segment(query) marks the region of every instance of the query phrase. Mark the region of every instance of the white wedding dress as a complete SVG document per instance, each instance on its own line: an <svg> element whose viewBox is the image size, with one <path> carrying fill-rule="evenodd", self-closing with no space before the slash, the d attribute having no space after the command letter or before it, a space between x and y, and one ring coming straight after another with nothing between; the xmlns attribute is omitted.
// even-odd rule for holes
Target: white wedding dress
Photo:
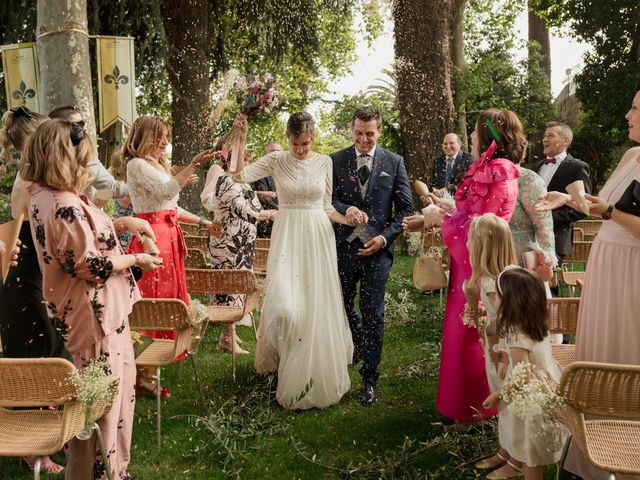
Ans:
<svg viewBox="0 0 640 480"><path fill-rule="evenodd" d="M268 261L266 294L259 327L255 366L259 374L278 370L277 400L286 409L324 408L338 402L350 387L348 368L353 352L353 344L343 303L337 265L336 243L331 222L327 216L334 211L331 203L332 189L332 162L329 156L312 153L306 160L297 160L288 152L275 152L246 167L234 177L237 181L252 182L267 176L274 177L279 204L279 211L273 226Z"/></svg>

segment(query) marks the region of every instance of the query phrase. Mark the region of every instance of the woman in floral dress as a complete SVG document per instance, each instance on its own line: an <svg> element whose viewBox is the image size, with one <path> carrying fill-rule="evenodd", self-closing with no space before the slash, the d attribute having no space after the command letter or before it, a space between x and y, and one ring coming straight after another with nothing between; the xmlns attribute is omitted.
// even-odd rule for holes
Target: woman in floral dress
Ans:
<svg viewBox="0 0 640 480"><path fill-rule="evenodd" d="M145 254L125 255L116 239L117 230L110 218L82 195L91 178L87 163L93 150L91 143L82 131L74 130L69 122L58 119L46 121L35 131L20 164L20 177L34 183L27 189L31 195L29 210L30 223L43 279L43 294L47 310L54 326L61 335L76 367L81 368L93 359L102 358L108 363L110 371L120 379L118 392L108 413L98 421L109 456L112 478L129 479L128 470L135 400L134 389L135 363L129 328L128 316L140 295L130 270L135 264L146 270L161 267L161 259ZM102 478L106 469L103 460L96 457L97 445L93 437L84 441L74 438L69 443L67 479ZM132 218L121 218L116 222L135 232L154 236L148 222Z"/></svg>
<svg viewBox="0 0 640 480"><path fill-rule="evenodd" d="M227 174L228 160L223 158L220 163L212 166L207 176L207 182L201 196L202 205L212 213L216 221L223 225L223 234L218 237L209 235L209 256L212 269L253 269L258 220L273 220L276 210L263 210L256 194L247 183L237 183ZM219 339L219 349L226 352L249 353L238 346L241 341L235 333L235 323L226 325ZM243 298L239 295L216 295L215 304L242 306ZM247 153L244 158L245 165L250 164L251 156Z"/></svg>

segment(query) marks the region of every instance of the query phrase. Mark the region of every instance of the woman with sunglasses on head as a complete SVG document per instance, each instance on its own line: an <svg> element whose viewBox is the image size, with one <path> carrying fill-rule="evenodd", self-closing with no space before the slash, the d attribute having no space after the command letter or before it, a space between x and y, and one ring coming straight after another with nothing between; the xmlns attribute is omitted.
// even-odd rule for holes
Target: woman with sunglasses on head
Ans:
<svg viewBox="0 0 640 480"><path fill-rule="evenodd" d="M45 121L34 133L20 165L20 176L33 183L29 188L30 195L29 216L39 263L43 273L43 293L48 311L61 334L77 368L85 367L89 361L99 358L107 362L110 372L120 379L118 390L109 412L98 421L109 456L112 478L127 479L135 399L134 391L135 365L128 320L133 304L141 298L130 269L134 265L146 270L158 268L162 260L147 254L125 255L116 240L117 228L109 217L81 194L92 178L87 163L94 150L84 131L61 119ZM96 439L84 441L74 438L69 443L66 479L102 478L105 465L96 455ZM136 231L144 226L144 221L132 219ZM147 224L145 231L152 234Z"/></svg>

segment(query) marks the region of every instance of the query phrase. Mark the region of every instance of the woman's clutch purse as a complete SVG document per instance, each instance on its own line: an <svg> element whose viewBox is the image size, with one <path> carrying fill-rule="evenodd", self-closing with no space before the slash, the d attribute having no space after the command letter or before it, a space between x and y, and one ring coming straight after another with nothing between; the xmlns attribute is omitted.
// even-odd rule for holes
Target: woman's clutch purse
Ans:
<svg viewBox="0 0 640 480"><path fill-rule="evenodd" d="M632 215L640 217L640 182L633 180L623 194L614 207L619 210Z"/></svg>

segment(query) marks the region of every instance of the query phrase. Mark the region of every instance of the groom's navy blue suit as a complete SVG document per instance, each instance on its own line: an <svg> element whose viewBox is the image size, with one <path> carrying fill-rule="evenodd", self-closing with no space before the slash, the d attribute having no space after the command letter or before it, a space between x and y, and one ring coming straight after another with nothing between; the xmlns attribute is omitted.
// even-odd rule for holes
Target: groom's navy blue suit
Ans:
<svg viewBox="0 0 640 480"><path fill-rule="evenodd" d="M358 237L351 242L347 240L355 228L347 225L334 224L337 247L338 265L345 308L348 318L356 351L360 353L363 363L360 373L365 383L376 385L379 373L377 369L381 355L384 325L384 298L386 282L393 262L393 245L396 238L402 231L402 220L413 213L413 203L403 158L377 145L375 151L366 193L363 199L357 175L357 153L354 146L332 154L333 166L333 191L332 202L335 209L344 215L352 205L365 212L369 217L368 225L372 228L374 235L382 235L386 240L386 246L370 256L358 256L358 250L363 248L363 243ZM354 302L359 281L360 283L360 314L355 308Z"/></svg>

